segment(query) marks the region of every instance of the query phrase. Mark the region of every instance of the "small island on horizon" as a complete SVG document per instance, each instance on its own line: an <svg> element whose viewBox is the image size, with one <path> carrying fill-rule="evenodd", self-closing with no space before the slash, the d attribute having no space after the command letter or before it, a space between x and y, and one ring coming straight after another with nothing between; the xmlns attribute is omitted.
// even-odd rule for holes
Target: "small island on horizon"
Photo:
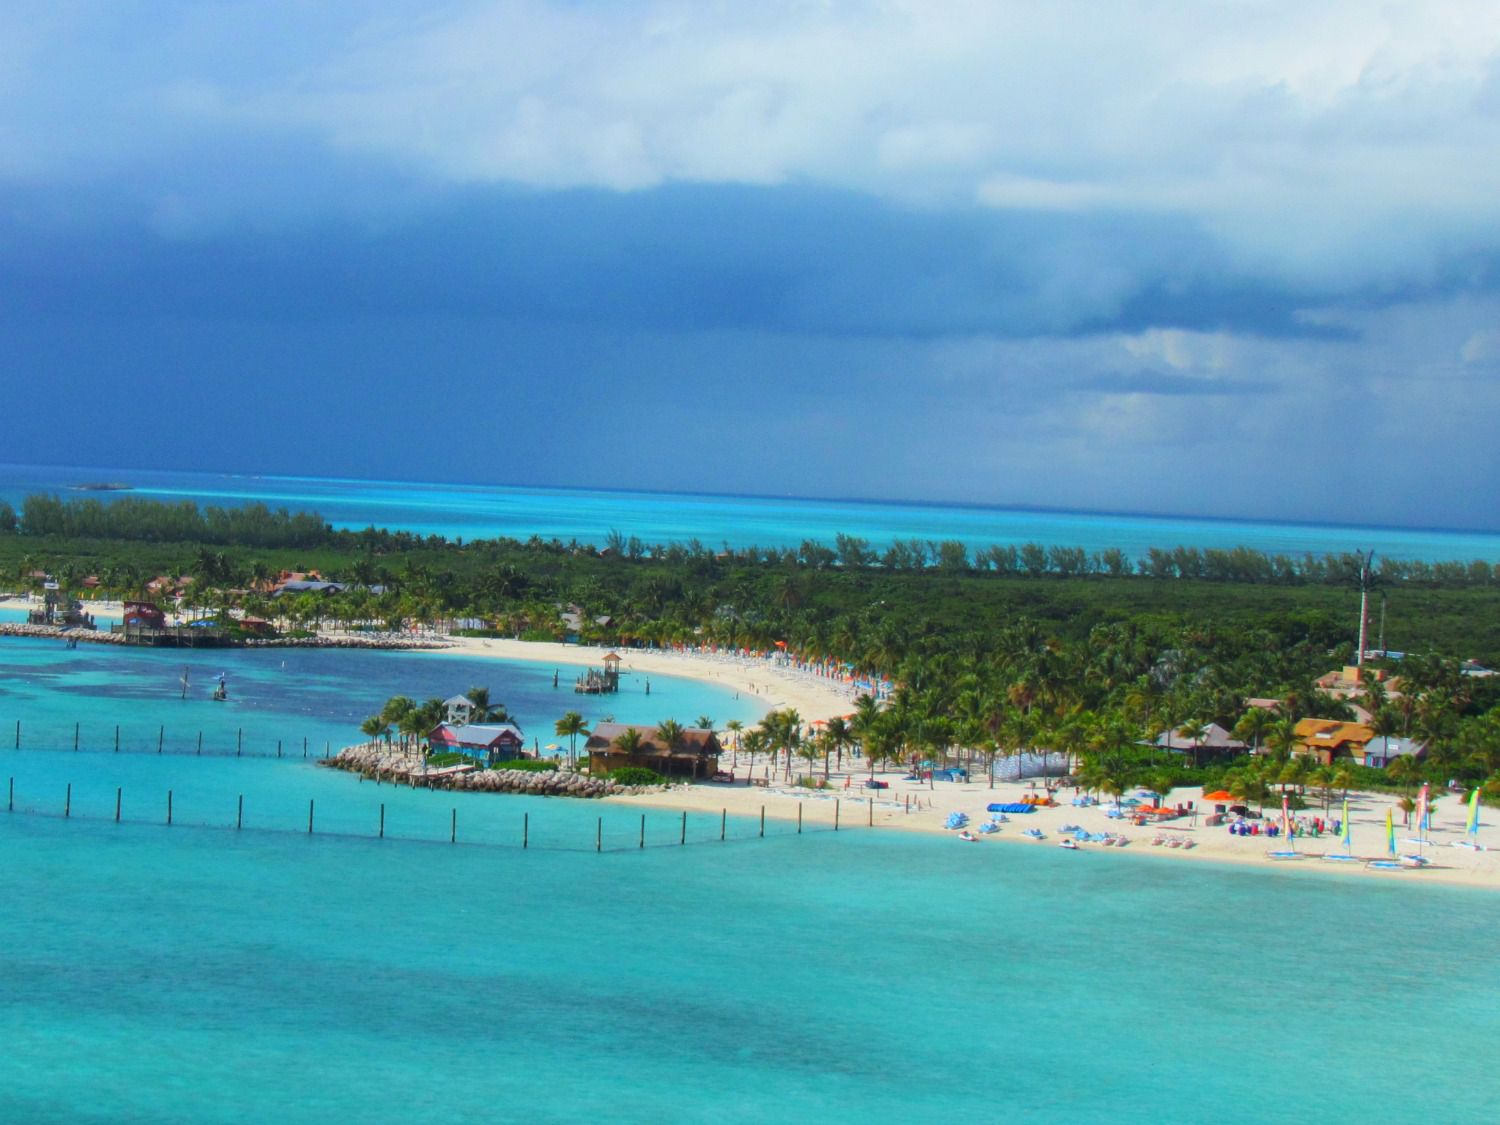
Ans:
<svg viewBox="0 0 1500 1125"><path fill-rule="evenodd" d="M69 486L72 491L95 492L126 491L134 490L134 486L128 483L118 482L83 482Z"/></svg>

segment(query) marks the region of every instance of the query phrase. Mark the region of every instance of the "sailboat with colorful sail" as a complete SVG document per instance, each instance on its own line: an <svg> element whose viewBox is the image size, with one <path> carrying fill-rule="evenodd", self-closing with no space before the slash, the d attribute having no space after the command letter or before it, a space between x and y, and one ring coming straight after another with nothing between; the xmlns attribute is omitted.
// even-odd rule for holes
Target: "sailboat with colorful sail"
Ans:
<svg viewBox="0 0 1500 1125"><path fill-rule="evenodd" d="M1282 814L1281 821L1282 833L1286 841L1285 849L1279 850L1274 850L1267 853L1268 857L1277 860L1296 860L1302 858L1300 853L1296 851L1287 795L1283 792L1282 799Z"/></svg>
<svg viewBox="0 0 1500 1125"><path fill-rule="evenodd" d="M1352 855L1352 827L1350 818L1348 797L1344 797L1342 807L1342 815L1340 825L1340 836L1344 845L1344 852L1325 853L1322 858L1327 861L1342 862L1357 862L1357 858Z"/></svg>
<svg viewBox="0 0 1500 1125"><path fill-rule="evenodd" d="M1431 819L1431 803L1428 784L1424 782L1417 797L1416 812L1418 827L1418 835L1416 839L1406 841L1417 844L1418 850L1415 854L1404 854L1399 857L1399 861L1403 866L1413 868L1423 868L1431 863L1422 853L1428 841L1427 836Z"/></svg>
<svg viewBox="0 0 1500 1125"><path fill-rule="evenodd" d="M1452 842L1452 846L1466 848L1476 851L1487 850L1478 842L1479 812L1481 789L1477 787L1472 791L1468 804L1465 828L1466 839Z"/></svg>
<svg viewBox="0 0 1500 1125"><path fill-rule="evenodd" d="M1393 869L1399 870L1402 865L1396 858L1398 851L1392 809L1387 808L1385 824L1385 831L1387 854L1392 858L1371 860L1368 866L1372 868L1388 870Z"/></svg>

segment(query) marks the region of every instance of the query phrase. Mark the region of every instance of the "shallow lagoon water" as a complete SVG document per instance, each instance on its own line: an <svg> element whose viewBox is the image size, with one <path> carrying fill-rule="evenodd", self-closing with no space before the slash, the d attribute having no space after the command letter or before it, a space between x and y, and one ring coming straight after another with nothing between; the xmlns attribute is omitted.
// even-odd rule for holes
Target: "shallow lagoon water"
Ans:
<svg viewBox="0 0 1500 1125"><path fill-rule="evenodd" d="M1500 535L1493 531L1419 529L887 502L523 487L0 464L0 498L18 506L33 492L60 492L86 482L119 481L133 485L132 493L93 493L104 500L123 494L228 507L257 501L274 508L317 512L336 526L359 529L370 525L463 539L500 536L553 539L603 545L611 530L652 543L700 541L716 551L722 544L794 547L808 539L830 544L838 532L866 538L882 550L894 539L961 540L973 550L1000 544L1081 547L1091 552L1117 547L1136 559L1153 547L1251 548L1294 556L1375 549L1382 558L1500 562Z"/></svg>
<svg viewBox="0 0 1500 1125"><path fill-rule="evenodd" d="M975 846L849 826L839 833L731 820L721 844L717 817L690 817L687 847L672 813L648 814L648 848L638 849L639 812L587 802L439 793L372 785L300 760L153 754L155 728L205 725L221 741L243 720L263 742L272 730L345 732L372 698L466 687L476 662L382 653L196 653L203 678L231 664L232 706L169 696L185 655L0 642L0 723L17 711L147 726L148 739L71 752L71 724L17 752L0 739L0 775L15 779L16 813L0 813L0 1119L38 1121L757 1121L791 1117L862 1122L966 1119L1207 1121L1312 1112L1319 1121L1388 1121L1491 1120L1500 1112L1487 1049L1500 1039L1500 994L1487 949L1500 918L1500 898L1482 892L1001 844ZM549 668L484 665L493 689L534 725L557 712ZM671 686L610 702L623 718L660 719ZM733 704L704 688L681 698L681 715ZM164 825L166 789L174 790L174 825ZM239 795L245 795L245 829L233 830ZM384 803L389 838L372 839ZM307 801L316 802L316 832L306 833ZM592 851L601 817L606 850Z"/></svg>

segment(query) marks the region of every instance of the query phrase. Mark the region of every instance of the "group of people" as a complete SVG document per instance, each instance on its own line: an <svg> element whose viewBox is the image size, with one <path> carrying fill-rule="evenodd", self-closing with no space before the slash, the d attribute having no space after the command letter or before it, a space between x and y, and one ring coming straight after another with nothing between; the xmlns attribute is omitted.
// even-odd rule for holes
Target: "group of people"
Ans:
<svg viewBox="0 0 1500 1125"><path fill-rule="evenodd" d="M1320 837L1325 834L1339 835L1343 826L1339 819L1327 820L1321 817L1295 819L1291 826L1291 835ZM1231 835L1244 836L1264 836L1275 838L1283 835L1283 827L1279 822L1242 819L1229 822L1228 830Z"/></svg>

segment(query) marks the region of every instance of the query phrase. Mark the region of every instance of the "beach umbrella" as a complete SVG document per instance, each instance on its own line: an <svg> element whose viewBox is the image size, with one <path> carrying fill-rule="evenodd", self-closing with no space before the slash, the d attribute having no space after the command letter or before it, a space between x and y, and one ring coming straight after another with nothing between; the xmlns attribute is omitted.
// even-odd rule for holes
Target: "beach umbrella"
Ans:
<svg viewBox="0 0 1500 1125"><path fill-rule="evenodd" d="M1233 799L1232 794L1225 790L1221 789L1210 793L1205 793L1202 799L1205 801L1219 803L1229 801Z"/></svg>

